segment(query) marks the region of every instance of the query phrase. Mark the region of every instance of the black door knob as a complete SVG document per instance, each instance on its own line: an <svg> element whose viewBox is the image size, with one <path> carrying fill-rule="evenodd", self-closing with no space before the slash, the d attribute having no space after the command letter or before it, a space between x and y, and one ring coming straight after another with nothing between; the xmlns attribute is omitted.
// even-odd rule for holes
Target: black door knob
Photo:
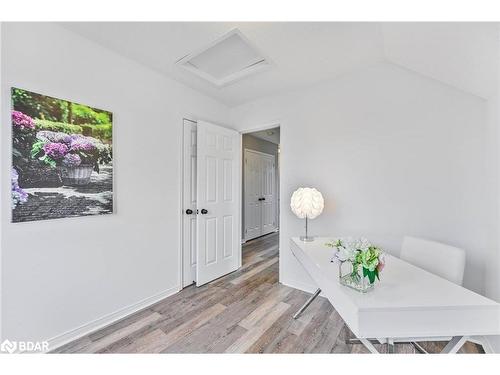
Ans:
<svg viewBox="0 0 500 375"><path fill-rule="evenodd" d="M201 212L201 214L206 214L209 212L205 209L202 209Z"/></svg>
<svg viewBox="0 0 500 375"><path fill-rule="evenodd" d="M188 209L184 212L189 215L192 214L193 214L193 210L189 209Z"/></svg>

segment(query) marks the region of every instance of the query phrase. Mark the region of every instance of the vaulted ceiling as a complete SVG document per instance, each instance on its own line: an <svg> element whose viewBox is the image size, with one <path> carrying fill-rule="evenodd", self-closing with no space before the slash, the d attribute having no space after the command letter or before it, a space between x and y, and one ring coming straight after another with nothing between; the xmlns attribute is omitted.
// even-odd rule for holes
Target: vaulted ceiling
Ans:
<svg viewBox="0 0 500 375"><path fill-rule="evenodd" d="M498 27L496 23L331 23L294 22L246 23L173 23L169 22L151 23L129 22L119 23L106 22L102 23L62 23L61 25L87 38L225 103L231 107L265 96L309 86L381 61L394 63L477 96L487 98L496 92L499 42ZM176 61L189 54L206 46L234 28L238 29L267 57L274 63L272 67L223 87L218 87L176 65Z"/></svg>

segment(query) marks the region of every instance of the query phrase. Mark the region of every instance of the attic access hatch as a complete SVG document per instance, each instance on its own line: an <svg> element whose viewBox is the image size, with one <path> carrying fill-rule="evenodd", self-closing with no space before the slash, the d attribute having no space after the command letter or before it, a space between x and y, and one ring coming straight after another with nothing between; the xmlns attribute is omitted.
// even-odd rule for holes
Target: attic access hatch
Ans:
<svg viewBox="0 0 500 375"><path fill-rule="evenodd" d="M182 58L176 63L183 68L193 73L219 87L227 85L247 76L269 68L271 64L270 60L257 50L251 43L238 29L234 29L209 45L198 51Z"/></svg>

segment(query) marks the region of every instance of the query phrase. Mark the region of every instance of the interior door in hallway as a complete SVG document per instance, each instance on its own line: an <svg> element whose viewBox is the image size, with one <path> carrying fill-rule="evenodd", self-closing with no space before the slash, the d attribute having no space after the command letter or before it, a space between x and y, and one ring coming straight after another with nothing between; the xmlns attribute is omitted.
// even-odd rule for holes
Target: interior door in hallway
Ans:
<svg viewBox="0 0 500 375"><path fill-rule="evenodd" d="M240 136L236 131L219 126L203 121L199 121L197 127L197 207L199 211L197 218L197 265L196 269L197 279L195 283L199 286L220 277L237 269L239 265L241 246L239 238L240 229L239 220L241 208L239 202L240 182Z"/></svg>
<svg viewBox="0 0 500 375"><path fill-rule="evenodd" d="M276 184L276 175L275 156L259 152L253 150L245 149L244 158L245 167L244 178L244 206L245 210L244 221L245 225L244 236L245 240L249 240L275 231L277 227L277 222L276 197L277 193Z"/></svg>
<svg viewBox="0 0 500 375"><path fill-rule="evenodd" d="M244 219L245 227L245 241L262 235L262 231L261 212L262 208L260 198L261 200L262 181L261 164L260 155L257 153L249 150L245 150L244 161L245 165L244 172L244 199L245 215Z"/></svg>

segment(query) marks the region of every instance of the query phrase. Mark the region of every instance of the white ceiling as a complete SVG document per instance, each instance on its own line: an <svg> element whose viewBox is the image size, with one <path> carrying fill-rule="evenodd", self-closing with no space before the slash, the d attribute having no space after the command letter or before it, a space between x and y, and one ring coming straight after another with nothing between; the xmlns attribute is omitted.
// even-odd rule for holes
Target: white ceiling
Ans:
<svg viewBox="0 0 500 375"><path fill-rule="evenodd" d="M496 92L497 84L496 77L499 61L500 34L496 23L384 23L382 27L382 32L386 59L420 73L481 97L488 98Z"/></svg>
<svg viewBox="0 0 500 375"><path fill-rule="evenodd" d="M225 103L232 107L264 96L309 86L354 70L382 61L392 62L470 93L486 98L496 91L496 72L498 61L498 43L497 24L477 23L313 23L309 22L231 23L173 23L169 22L151 23L130 22L118 23L63 23L62 26ZM245 78L227 86L220 88L175 65L177 60L207 45L234 28L238 28L261 52L273 61L274 66L267 70Z"/></svg>

